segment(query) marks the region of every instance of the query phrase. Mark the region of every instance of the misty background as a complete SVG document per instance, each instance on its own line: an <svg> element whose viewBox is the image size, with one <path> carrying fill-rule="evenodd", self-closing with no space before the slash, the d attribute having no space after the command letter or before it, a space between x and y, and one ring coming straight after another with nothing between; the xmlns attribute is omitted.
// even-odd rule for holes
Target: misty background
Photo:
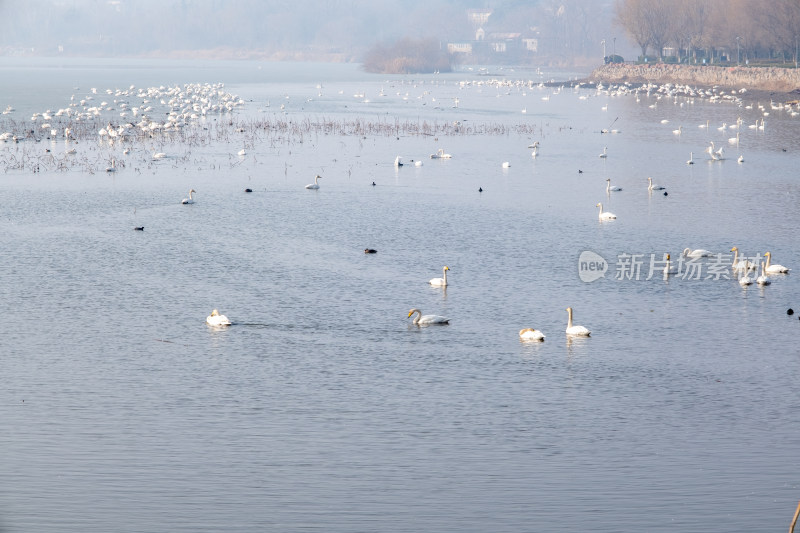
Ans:
<svg viewBox="0 0 800 533"><path fill-rule="evenodd" d="M613 25L614 1L608 0L313 0L0 0L0 55L87 56L94 57L137 56L144 57L338 61L360 63L372 47L406 38L438 40L444 48L451 42L467 42L475 39L478 26L466 16L468 10L492 10L483 28L487 33L517 33L537 40L538 46L532 59L538 64L563 65L591 65L601 63L603 55L601 41L606 40L606 53L630 54L632 48L621 28Z"/></svg>

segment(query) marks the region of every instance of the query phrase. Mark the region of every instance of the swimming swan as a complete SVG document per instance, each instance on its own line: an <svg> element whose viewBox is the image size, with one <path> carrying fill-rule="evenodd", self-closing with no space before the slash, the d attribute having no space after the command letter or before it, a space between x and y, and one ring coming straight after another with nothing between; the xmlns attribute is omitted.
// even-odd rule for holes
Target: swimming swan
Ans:
<svg viewBox="0 0 800 533"><path fill-rule="evenodd" d="M431 154L430 157L432 159L447 159L452 158L452 155L450 154L445 153L443 149L439 148L436 154Z"/></svg>
<svg viewBox="0 0 800 533"><path fill-rule="evenodd" d="M675 274L679 273L677 267L671 265L671 255L667 253L666 258L666 262L663 270L663 274L666 276L671 274Z"/></svg>
<svg viewBox="0 0 800 533"><path fill-rule="evenodd" d="M182 200L182 204L193 204L194 202L192 195L192 194L196 192L194 189L190 189L189 193L189 197Z"/></svg>
<svg viewBox="0 0 800 533"><path fill-rule="evenodd" d="M603 207L601 203L597 203L595 207L599 207L599 220L608 220L615 219L617 218L615 214L608 212L603 212Z"/></svg>
<svg viewBox="0 0 800 533"><path fill-rule="evenodd" d="M417 315L412 322L415 325L444 325L449 324L450 319L442 316L436 315L422 315L421 310L414 308L409 311L408 316L409 317L416 313Z"/></svg>
<svg viewBox="0 0 800 533"><path fill-rule="evenodd" d="M610 179L606 178L607 184L606 192L618 191L622 191L622 188L617 186L611 186Z"/></svg>
<svg viewBox="0 0 800 533"><path fill-rule="evenodd" d="M692 250L689 248L685 248L681 254L686 257L693 258L710 257L714 255L711 251L703 249Z"/></svg>
<svg viewBox="0 0 800 533"><path fill-rule="evenodd" d="M765 272L769 274L783 273L787 273L791 270L782 265L778 264L771 264L771 252L765 252L764 255L766 259L766 264L764 267Z"/></svg>
<svg viewBox="0 0 800 533"><path fill-rule="evenodd" d="M648 183L649 181L648 190L652 191L653 190L664 190L665 188L664 186L653 184L652 179L652 177L648 177Z"/></svg>
<svg viewBox="0 0 800 533"><path fill-rule="evenodd" d="M318 179L321 179L322 177L316 174L314 184L309 184L304 187L307 189L319 189Z"/></svg>
<svg viewBox="0 0 800 533"><path fill-rule="evenodd" d="M219 314L218 310L214 309L211 314L207 317L206 321L208 325L215 326L225 326L232 325L228 318L224 315Z"/></svg>
<svg viewBox="0 0 800 533"><path fill-rule="evenodd" d="M599 154L599 157L602 158L607 158L607 147L604 147L603 152L604 153Z"/></svg>
<svg viewBox="0 0 800 533"><path fill-rule="evenodd" d="M756 279L756 283L761 286L763 286L771 284L771 281L765 272L765 264L761 262L761 274Z"/></svg>
<svg viewBox="0 0 800 533"><path fill-rule="evenodd" d="M429 281L430 284L436 286L447 286L447 271L450 270L448 266L445 265L443 268L443 278L434 278Z"/></svg>
<svg viewBox="0 0 800 533"><path fill-rule="evenodd" d="M741 286L744 287L750 285L752 285L753 281L753 279L747 271L743 271L740 276L738 281Z"/></svg>
<svg viewBox="0 0 800 533"><path fill-rule="evenodd" d="M734 246L731 250L731 252L734 252L734 256L733 260L732 267L734 271L743 270L755 270L755 265L747 259L739 261L738 256L739 252L737 247Z"/></svg>
<svg viewBox="0 0 800 533"><path fill-rule="evenodd" d="M519 336L521 340L544 341L545 335L539 330L531 328L526 328L519 331Z"/></svg>
<svg viewBox="0 0 800 533"><path fill-rule="evenodd" d="M579 326L573 325L573 309L569 306L566 310L568 313L568 322L566 330L566 334L572 336L590 336L590 331L586 327L578 325Z"/></svg>

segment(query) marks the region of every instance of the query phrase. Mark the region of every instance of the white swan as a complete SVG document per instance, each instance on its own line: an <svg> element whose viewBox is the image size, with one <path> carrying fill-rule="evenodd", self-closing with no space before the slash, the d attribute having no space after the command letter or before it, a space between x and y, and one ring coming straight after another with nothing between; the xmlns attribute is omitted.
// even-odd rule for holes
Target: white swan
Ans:
<svg viewBox="0 0 800 533"><path fill-rule="evenodd" d="M445 265L443 268L443 278L434 278L429 281L429 284L436 286L448 286L447 279L447 271L450 270L448 266Z"/></svg>
<svg viewBox="0 0 800 533"><path fill-rule="evenodd" d="M753 263L746 259L740 261L738 258L739 251L737 247L734 246L731 250L731 252L734 252L734 256L733 260L732 267L734 271L745 270L754 270L755 266Z"/></svg>
<svg viewBox="0 0 800 533"><path fill-rule="evenodd" d="M715 150L715 145L713 141L709 141L709 147L707 147L706 151L713 161L719 161L724 159L723 150L723 146Z"/></svg>
<svg viewBox="0 0 800 533"><path fill-rule="evenodd" d="M615 214L609 212L605 212L603 211L603 207L601 203L597 203L595 207L599 207L599 220L606 220L615 219L617 218Z"/></svg>
<svg viewBox="0 0 800 533"><path fill-rule="evenodd" d="M224 315L219 314L218 310L214 309L211 314L207 317L206 321L208 325L215 326L225 326L232 325L228 318Z"/></svg>
<svg viewBox="0 0 800 533"><path fill-rule="evenodd" d="M414 308L409 311L408 316L409 317L416 313L417 315L412 322L415 325L442 325L449 324L450 319L442 316L436 315L422 315L421 310Z"/></svg>
<svg viewBox="0 0 800 533"><path fill-rule="evenodd" d="M566 330L566 334L572 336L590 336L590 331L586 327L578 325L573 325L573 309L570 307L567 308L568 316L568 322Z"/></svg>
<svg viewBox="0 0 800 533"><path fill-rule="evenodd" d="M599 154L599 157L602 158L607 158L607 147L604 147L603 152L604 153Z"/></svg>
<svg viewBox="0 0 800 533"><path fill-rule="evenodd" d="M245 156L247 152L246 151L245 149L242 149L236 154L240 156Z"/></svg>
<svg viewBox="0 0 800 533"><path fill-rule="evenodd" d="M765 272L769 274L783 273L787 273L791 270L782 265L778 264L771 264L771 252L765 252L764 255L766 259L766 263L764 267Z"/></svg>
<svg viewBox="0 0 800 533"><path fill-rule="evenodd" d="M510 168L510 162L503 162L502 164L502 168Z"/></svg>
<svg viewBox="0 0 800 533"><path fill-rule="evenodd" d="M672 274L676 274L679 272L678 271L677 267L671 265L671 255L667 253L666 258L666 262L663 270L663 274L666 276Z"/></svg>
<svg viewBox="0 0 800 533"><path fill-rule="evenodd" d="M741 273L738 281L740 285L744 287L750 285L752 285L753 282L753 278L751 277L747 271L745 271Z"/></svg>
<svg viewBox="0 0 800 533"><path fill-rule="evenodd" d="M685 257L693 258L710 257L714 255L712 251L702 249L691 250L690 248L685 248L682 253Z"/></svg>
<svg viewBox="0 0 800 533"><path fill-rule="evenodd" d="M765 264L761 262L761 275L756 278L756 282L757 284L762 286L771 284L771 281L765 272Z"/></svg>
<svg viewBox="0 0 800 533"><path fill-rule="evenodd" d="M196 192L194 189L190 189L189 193L189 197L182 200L182 204L193 204L194 202L194 198L193 200L192 194Z"/></svg>
<svg viewBox="0 0 800 533"><path fill-rule="evenodd" d="M435 159L448 159L452 157L451 154L446 154L442 148L438 149L437 153L433 154L430 155L430 158Z"/></svg>
<svg viewBox="0 0 800 533"><path fill-rule="evenodd" d="M154 153L152 157L156 160L165 158L166 157L166 153L160 152L156 153Z"/></svg>
<svg viewBox="0 0 800 533"><path fill-rule="evenodd" d="M315 179L313 184L309 184L304 187L307 189L319 189L318 179L319 179L323 178L319 175L315 175Z"/></svg>
<svg viewBox="0 0 800 533"><path fill-rule="evenodd" d="M664 190L665 188L664 186L653 184L652 179L652 177L648 177L648 183L649 181L648 190L652 191L653 190Z"/></svg>
<svg viewBox="0 0 800 533"><path fill-rule="evenodd" d="M622 188L617 186L611 186L609 177L605 180L607 181L607 185L606 192L618 191L622 191Z"/></svg>
<svg viewBox="0 0 800 533"><path fill-rule="evenodd" d="M680 135L682 132L682 125L677 129L672 131L672 133L676 135Z"/></svg>
<svg viewBox="0 0 800 533"><path fill-rule="evenodd" d="M399 167L403 166L402 157L403 156L397 156L394 163L394 166Z"/></svg>
<svg viewBox="0 0 800 533"><path fill-rule="evenodd" d="M531 328L526 328L519 331L519 336L521 340L540 341L544 341L545 335L539 330Z"/></svg>
<svg viewBox="0 0 800 533"><path fill-rule="evenodd" d="M694 164L693 157L693 152L690 152L690 158L686 163L690 165Z"/></svg>
<svg viewBox="0 0 800 533"><path fill-rule="evenodd" d="M738 163L742 163L744 162L744 158L743 155L740 155L737 160Z"/></svg>

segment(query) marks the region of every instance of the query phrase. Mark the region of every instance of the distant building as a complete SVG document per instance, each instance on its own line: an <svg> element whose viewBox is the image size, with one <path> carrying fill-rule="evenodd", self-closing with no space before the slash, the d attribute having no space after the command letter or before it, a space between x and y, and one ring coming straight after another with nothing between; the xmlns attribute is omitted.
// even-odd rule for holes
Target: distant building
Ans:
<svg viewBox="0 0 800 533"><path fill-rule="evenodd" d="M496 61L505 62L526 61L539 52L539 39L532 36L539 34L533 26L524 38L522 33L501 31L503 28L491 28L487 32L487 25L493 10L487 9L469 9L466 16L475 29L474 40L447 43L448 54L462 56L462 60L469 61Z"/></svg>
<svg viewBox="0 0 800 533"><path fill-rule="evenodd" d="M472 44L467 42L460 42L458 43L448 43L447 46L448 53L453 54L471 54L473 50Z"/></svg>

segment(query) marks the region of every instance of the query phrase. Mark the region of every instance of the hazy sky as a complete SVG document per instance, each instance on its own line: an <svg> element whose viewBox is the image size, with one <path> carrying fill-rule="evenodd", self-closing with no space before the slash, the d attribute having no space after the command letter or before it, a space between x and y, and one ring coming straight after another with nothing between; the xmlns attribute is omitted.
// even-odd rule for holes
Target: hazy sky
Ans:
<svg viewBox="0 0 800 533"><path fill-rule="evenodd" d="M614 2L590 0L218 0L0 0L0 54L19 53L86 55L174 55L180 51L201 50L230 55L245 51L268 53L299 51L308 54L334 53L354 61L373 45L406 37L416 38L433 37L443 41L472 39L475 30L465 14L469 8L489 8L494 11L488 26L496 31L539 32L540 38L554 41L553 48L563 47L576 56L594 49L604 36L622 33L609 28Z"/></svg>

